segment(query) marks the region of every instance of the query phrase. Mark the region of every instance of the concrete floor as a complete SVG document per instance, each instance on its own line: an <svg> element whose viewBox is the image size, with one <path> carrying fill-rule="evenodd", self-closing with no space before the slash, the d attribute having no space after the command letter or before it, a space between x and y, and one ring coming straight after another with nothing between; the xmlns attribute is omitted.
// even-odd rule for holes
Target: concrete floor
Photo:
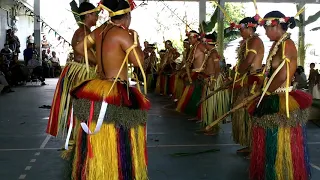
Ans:
<svg viewBox="0 0 320 180"><path fill-rule="evenodd" d="M248 179L248 166L249 162L242 157L235 154L235 151L241 147L232 142L230 124L223 125L221 133L217 136L212 137L202 135L195 133L198 127L194 122L186 121L187 117L177 113L173 110L174 106L167 97L161 97L149 94L152 104L152 108L149 112L148 131L149 175L151 180L202 180L206 179L215 180L244 180ZM45 130L47 123L49 112L47 109L40 109L39 106L46 105L51 105L51 103L57 79L49 79L46 86L29 85L26 87L19 87L14 89L16 92L0 96L0 180L15 180L19 179L38 180L63 180L65 175L65 162L59 158L60 152L58 151L62 146L64 142L46 135ZM320 132L318 127L311 123L308 128L309 140L309 149L310 149L313 174L313 179L317 180L320 179L320 139L319 141ZM171 154L178 153L194 153L211 149L218 149L221 151L182 157L175 157Z"/></svg>

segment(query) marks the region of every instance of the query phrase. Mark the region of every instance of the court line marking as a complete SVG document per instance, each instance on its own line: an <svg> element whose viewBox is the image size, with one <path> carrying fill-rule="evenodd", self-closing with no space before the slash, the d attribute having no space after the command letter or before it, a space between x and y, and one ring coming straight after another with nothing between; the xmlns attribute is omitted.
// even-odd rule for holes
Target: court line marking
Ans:
<svg viewBox="0 0 320 180"><path fill-rule="evenodd" d="M26 166L25 170L27 171L31 170L32 166Z"/></svg>
<svg viewBox="0 0 320 180"><path fill-rule="evenodd" d="M21 174L18 179L25 179L26 178L26 174Z"/></svg>
<svg viewBox="0 0 320 180"><path fill-rule="evenodd" d="M32 163L36 162L36 159L31 159L30 162Z"/></svg>
<svg viewBox="0 0 320 180"><path fill-rule="evenodd" d="M42 143L40 147L40 149L44 149L49 140L50 140L51 136L49 135L47 135L47 136Z"/></svg>
<svg viewBox="0 0 320 180"><path fill-rule="evenodd" d="M312 167L317 170L320 171L320 167L312 163L309 163L311 166Z"/></svg>

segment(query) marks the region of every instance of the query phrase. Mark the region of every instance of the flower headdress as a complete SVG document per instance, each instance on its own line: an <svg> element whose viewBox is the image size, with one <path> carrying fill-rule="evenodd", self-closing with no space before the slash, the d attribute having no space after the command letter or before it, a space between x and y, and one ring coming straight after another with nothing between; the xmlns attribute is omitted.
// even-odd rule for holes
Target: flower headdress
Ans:
<svg viewBox="0 0 320 180"><path fill-rule="evenodd" d="M256 0L253 0L253 1L255 8L256 12L256 16L254 17L257 22L258 20L258 22L260 26L275 26L279 24L288 24L288 26L290 25L290 21L295 19L297 17L303 12L305 11L305 6L302 7L297 13L294 17L284 17L278 18L280 17L275 17L261 18L258 12L257 3L256 5Z"/></svg>
<svg viewBox="0 0 320 180"><path fill-rule="evenodd" d="M95 12L98 12L102 10L105 10L109 12L109 17L112 17L125 14L131 12L136 6L136 5L133 0L126 0L127 2L130 6L129 8L123 9L116 11L115 12L110 9L107 7L103 5L103 0L101 0L98 4L98 6L94 9L80 13L81 14L77 14L80 16L88 14Z"/></svg>

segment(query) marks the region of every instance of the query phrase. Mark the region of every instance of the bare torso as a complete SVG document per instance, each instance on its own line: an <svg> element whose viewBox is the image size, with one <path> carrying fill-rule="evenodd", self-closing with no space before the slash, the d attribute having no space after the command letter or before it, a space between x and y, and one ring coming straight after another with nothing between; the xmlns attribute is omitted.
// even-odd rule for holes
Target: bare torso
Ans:
<svg viewBox="0 0 320 180"><path fill-rule="evenodd" d="M257 40L253 42L251 41L249 41L248 44L253 43L252 47L257 47L255 48L257 52L257 53L251 65L250 72L256 72L256 70L258 70L262 68L262 62L264 55L264 46L262 40L258 37L253 37ZM249 44L248 46L250 46Z"/></svg>
<svg viewBox="0 0 320 180"><path fill-rule="evenodd" d="M218 52L214 49L212 49L210 54L209 55L209 56L206 63L206 67L204 71L205 73L206 74L210 76L213 75L215 76L220 73L220 69L219 58Z"/></svg>
<svg viewBox="0 0 320 180"><path fill-rule="evenodd" d="M290 60L289 67L289 79L290 85L297 67L297 51L295 47L294 43L292 40L288 39L287 41L286 39L286 57ZM283 52L282 54L283 48L280 44L278 50L276 54L272 59L272 63L271 65L273 72L277 69L284 59L283 58ZM275 79L281 76L283 77L284 75L286 78L286 71L279 71L278 75L275 78ZM279 84L276 86L281 87L286 87L286 81L282 84ZM285 66L282 68L286 68L286 63ZM291 55L288 55L289 54Z"/></svg>
<svg viewBox="0 0 320 180"><path fill-rule="evenodd" d="M205 49L204 45L203 44L199 44L196 48L194 52L194 60L192 66L193 69L200 69L202 66L204 61L205 55L204 49Z"/></svg>

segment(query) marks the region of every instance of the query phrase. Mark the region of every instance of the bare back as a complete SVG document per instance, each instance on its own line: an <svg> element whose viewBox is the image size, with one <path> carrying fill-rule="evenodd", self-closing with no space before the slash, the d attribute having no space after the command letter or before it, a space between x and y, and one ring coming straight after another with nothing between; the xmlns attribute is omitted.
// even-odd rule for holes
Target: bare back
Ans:
<svg viewBox="0 0 320 180"><path fill-rule="evenodd" d="M82 26L78 28L75 32L72 39L72 46L74 50L75 46L85 38L85 36L91 33L90 31L91 30L85 27L86 26ZM80 54L75 51L74 52L74 61L78 62L80 63L84 61L84 57Z"/></svg>
<svg viewBox="0 0 320 180"><path fill-rule="evenodd" d="M133 45L133 37L131 38L129 34L128 30L123 29L120 27L109 24L105 24L96 29L94 33L95 39L98 71L101 79L111 79L116 77L124 61L126 54L126 50L130 47L123 47L123 43L129 36L130 42L125 42L130 44L129 46ZM119 78L122 80L128 80L128 69L126 63L120 73ZM138 62L132 62L130 56L134 55L130 52L129 59L129 63L133 63L136 67ZM142 58L140 60L142 66L144 62ZM140 47L141 52L137 54L142 54L142 51Z"/></svg>

